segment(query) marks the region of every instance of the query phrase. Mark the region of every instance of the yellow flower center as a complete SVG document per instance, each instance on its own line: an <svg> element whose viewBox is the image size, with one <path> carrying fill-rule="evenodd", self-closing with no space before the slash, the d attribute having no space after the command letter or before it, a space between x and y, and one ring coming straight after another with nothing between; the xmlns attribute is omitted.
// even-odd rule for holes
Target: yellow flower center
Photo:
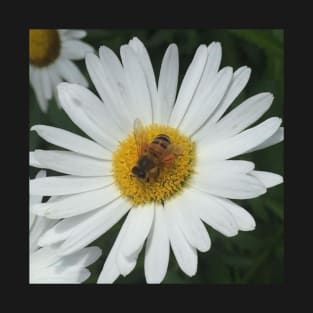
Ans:
<svg viewBox="0 0 313 313"><path fill-rule="evenodd" d="M180 191L187 183L194 170L195 158L195 143L190 138L183 135L177 129L162 125L156 124L152 124L145 127L145 130L149 144L158 134L165 134L169 136L172 143L180 145L183 149L183 153L175 158L172 162L160 167L160 172L156 179L152 179L148 181L140 179L132 174L131 170L137 164L138 158L138 154L134 134L130 134L121 142L116 150L113 154L113 175L116 183L122 195L126 197L133 205L140 205L151 202L155 202L162 203Z"/></svg>
<svg viewBox="0 0 313 313"><path fill-rule="evenodd" d="M31 64L39 67L46 66L53 62L59 55L60 51L60 38L57 30L49 29L29 29L29 59Z"/></svg>

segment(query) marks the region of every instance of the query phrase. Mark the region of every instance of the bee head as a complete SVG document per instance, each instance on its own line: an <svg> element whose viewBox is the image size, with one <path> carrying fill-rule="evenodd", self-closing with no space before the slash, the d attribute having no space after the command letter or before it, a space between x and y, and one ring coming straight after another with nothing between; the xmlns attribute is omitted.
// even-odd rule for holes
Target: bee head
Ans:
<svg viewBox="0 0 313 313"><path fill-rule="evenodd" d="M144 177L146 176L144 171L137 166L136 166L132 168L132 173L136 176L142 179L146 178Z"/></svg>

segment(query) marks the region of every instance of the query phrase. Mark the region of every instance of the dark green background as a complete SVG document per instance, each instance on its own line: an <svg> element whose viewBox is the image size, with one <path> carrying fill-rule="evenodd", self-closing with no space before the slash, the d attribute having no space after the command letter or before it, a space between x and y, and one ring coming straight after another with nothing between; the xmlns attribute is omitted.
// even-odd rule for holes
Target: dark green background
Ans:
<svg viewBox="0 0 313 313"><path fill-rule="evenodd" d="M167 46L173 42L177 44L179 49L180 73L180 81L192 59L196 48L201 44L208 44L215 40L221 42L222 48L222 66L232 66L235 71L239 66L248 65L252 70L251 78L245 89L234 102L231 108L237 105L245 99L257 93L267 91L273 93L275 98L270 109L259 121L262 121L271 116L283 117L284 75L284 35L282 30L232 29L217 30L195 29L150 29L134 29L130 30L88 30L88 35L84 40L92 45L96 50L102 45L106 45L118 53L121 45L127 43L134 35L142 40L149 52L156 75L158 77L162 58ZM212 242L212 248L206 253L198 253L198 270L196 275L191 278L185 275L179 268L171 251L170 260L168 270L164 283L173 284L195 284L199 283L216 284L282 283L284 279L284 213L283 184L271 189L264 195L256 199L237 201L253 215L256 221L256 229L251 232L240 232L238 236L228 238L208 227ZM30 88L30 126L37 124L46 124L66 129L83 135L82 131L74 125L62 110L58 109L54 100L50 101L48 114L41 113L32 90ZM283 142L267 149L244 155L240 158L255 162L257 170L273 171L283 176ZM97 262L90 267L92 275L85 283L95 283L124 219L91 245L97 245L103 249L103 255ZM132 273L126 277L120 277L116 282L123 284L145 284L143 263L144 259L144 248L139 257L136 267ZM52 148L52 145L45 142L34 133L30 132L29 142L30 150ZM89 77L83 60L76 62L89 81ZM30 168L30 176L34 177L38 169ZM90 89L95 90L90 82Z"/></svg>

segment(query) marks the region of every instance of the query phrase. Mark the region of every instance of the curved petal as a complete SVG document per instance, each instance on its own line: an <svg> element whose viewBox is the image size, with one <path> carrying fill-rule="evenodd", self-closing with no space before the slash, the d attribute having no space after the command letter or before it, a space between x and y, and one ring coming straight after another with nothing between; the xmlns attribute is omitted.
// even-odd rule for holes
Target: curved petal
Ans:
<svg viewBox="0 0 313 313"><path fill-rule="evenodd" d="M262 143L258 145L253 148L248 150L247 152L252 152L264 149L271 146L276 144L279 143L284 140L284 127L280 127L274 134Z"/></svg>
<svg viewBox="0 0 313 313"><path fill-rule="evenodd" d="M150 96L152 113L152 122L156 122L155 118L156 112L160 106L160 103L157 90L156 81L153 68L151 62L148 52L143 43L136 37L135 37L129 42L129 46L133 49L142 68L144 73L148 88Z"/></svg>
<svg viewBox="0 0 313 313"><path fill-rule="evenodd" d="M39 162L35 157L34 151L30 151L29 154L29 165L34 167L41 168L41 166Z"/></svg>
<svg viewBox="0 0 313 313"><path fill-rule="evenodd" d="M277 130L282 122L280 118L272 117L252 128L246 130L232 137L212 144L208 143L204 140L198 143L198 155L199 159L204 158L208 160L228 159L247 152L251 149L262 143L274 134Z"/></svg>
<svg viewBox="0 0 313 313"><path fill-rule="evenodd" d="M231 213L236 222L240 231L250 231L254 230L256 225L255 221L253 217L248 211L236 204L234 202L227 199L217 198L219 197L214 197L214 201L215 201L223 206Z"/></svg>
<svg viewBox="0 0 313 313"><path fill-rule="evenodd" d="M59 128L43 125L36 125L31 127L31 131L36 131L38 135L48 142L58 146L78 153L96 158L111 160L111 155L109 151L104 149L103 147L92 141L88 139Z"/></svg>
<svg viewBox="0 0 313 313"><path fill-rule="evenodd" d="M67 83L60 83L57 88L59 99L62 106L65 111L72 121L89 136L105 148L110 147L112 143L104 131L85 113L84 107L81 101L77 102L77 95L73 94L72 90L70 87L71 85ZM88 98L88 102L93 100L92 98ZM98 106L94 105L94 109Z"/></svg>
<svg viewBox="0 0 313 313"><path fill-rule="evenodd" d="M94 51L93 47L90 45L80 40L71 39L73 40L67 40L62 43L61 48L61 53L60 51L61 56L67 59L74 60L78 60L82 59L87 55L85 54L90 53Z"/></svg>
<svg viewBox="0 0 313 313"><path fill-rule="evenodd" d="M170 248L169 239L166 227L166 224L163 206L155 204L155 216L153 222L153 224L148 237L147 240L145 252L144 269L147 283L161 283L165 276L167 271L170 253Z"/></svg>
<svg viewBox="0 0 313 313"><path fill-rule="evenodd" d="M126 92L128 95L129 103L128 114L133 122L136 118L140 118L143 122L148 124L152 122L152 106L149 91L148 84L146 80L144 72L133 50L128 45L124 45L120 47L120 52L123 64L124 71L125 77L125 82Z"/></svg>
<svg viewBox="0 0 313 313"><path fill-rule="evenodd" d="M120 271L117 262L117 258L118 252L121 242L125 235L126 231L128 227L128 222L129 220L126 216L126 219L122 226L116 239L105 262L97 282L99 284L107 284L112 283L119 277L120 273Z"/></svg>
<svg viewBox="0 0 313 313"><path fill-rule="evenodd" d="M45 98L43 90L43 83L41 79L41 73L40 75L41 70L36 68L33 68L31 78L31 84L34 90L35 95L39 104L39 106L42 111L42 112L47 113L48 109L48 100Z"/></svg>
<svg viewBox="0 0 313 313"><path fill-rule="evenodd" d="M198 93L198 90L197 90L191 103L188 111L182 121L180 127L182 131L190 135L196 132L202 126L212 113L223 97L227 89L232 77L232 67L224 67L218 74L214 76L203 91Z"/></svg>
<svg viewBox="0 0 313 313"><path fill-rule="evenodd" d="M113 64L107 66L107 62L112 62L112 55L108 60L102 56L102 61L94 54L87 54L85 61L89 74L96 89L101 98L104 103L104 107L118 127L126 134L132 126L132 120L128 113L129 113L129 109L127 96L123 95L126 91L123 90L126 89L125 75L121 76L116 81L116 76L118 72L114 71L115 75L112 74L112 66L114 66L116 71L118 64L115 59Z"/></svg>
<svg viewBox="0 0 313 313"><path fill-rule="evenodd" d="M248 81L251 73L251 69L245 66L235 71L232 80L229 85L228 89L224 97L208 120L193 136L194 140L198 141L207 136L210 132L211 127L215 124L224 113L234 100L244 88Z"/></svg>
<svg viewBox="0 0 313 313"><path fill-rule="evenodd" d="M169 120L169 124L173 127L178 127L188 108L194 94L196 90L204 70L207 59L207 47L204 45L200 45L196 52L194 57L184 77L173 109Z"/></svg>
<svg viewBox="0 0 313 313"><path fill-rule="evenodd" d="M167 124L174 105L177 91L178 76L179 70L179 64L178 49L175 44L171 44L167 49L163 58L160 71L158 83L158 91L160 102L159 107L155 109L154 120L157 123Z"/></svg>
<svg viewBox="0 0 313 313"><path fill-rule="evenodd" d="M65 197L62 199L55 201L51 203L45 203L33 205L32 212L38 215L53 219L66 218L82 214L96 209L102 206L106 205L120 197L120 193L119 192L114 185L111 185L100 189L77 194Z"/></svg>
<svg viewBox="0 0 313 313"><path fill-rule="evenodd" d="M104 208L100 208L93 211L87 213L72 217L64 219L60 221L42 235L39 239L38 244L41 246L47 246L55 244L60 242L66 240L69 236L76 228L81 226L85 221L98 214L99 211Z"/></svg>
<svg viewBox="0 0 313 313"><path fill-rule="evenodd" d="M59 253L62 255L67 255L72 253L86 246L98 238L119 221L126 213L129 209L129 205L123 198L118 198L118 199L110 203L96 211L96 214L92 215L78 226L73 229L69 236L62 244L59 249Z"/></svg>
<svg viewBox="0 0 313 313"><path fill-rule="evenodd" d="M132 208L128 216L129 220L130 219L128 228L126 232L125 237L122 242L120 247L120 251L125 257L129 257L142 246L150 231L154 216L154 204L149 205L145 205L144 207L136 207Z"/></svg>
<svg viewBox="0 0 313 313"><path fill-rule="evenodd" d="M74 84L63 83L58 86L60 99L64 99L66 103L61 102L63 106L70 110L68 113L71 119L73 117L81 123L77 123L79 127L83 126L84 132L87 127L88 132L92 131L92 134L96 133L97 138L101 137L101 144L107 149L114 150L117 144L117 141L121 139L121 137L125 135L119 128L117 124L113 121L111 116L104 105L91 91L84 87Z"/></svg>
<svg viewBox="0 0 313 313"><path fill-rule="evenodd" d="M81 176L103 176L110 175L111 171L111 162L92 158L81 155L73 152L65 151L60 151L52 150L48 151L40 150L34 150L35 157L39 162L43 168L51 169L62 173Z"/></svg>
<svg viewBox="0 0 313 313"><path fill-rule="evenodd" d="M220 173L209 173L202 172L195 175L192 180L191 185L195 188L209 194L227 198L236 199L247 199L254 198L266 193L266 189L264 185L257 179L249 174L232 172L228 173L225 170Z"/></svg>
<svg viewBox="0 0 313 313"><path fill-rule="evenodd" d="M213 127L210 133L205 137L205 141L215 142L232 136L239 133L259 119L270 107L274 98L271 93L261 93L247 99L225 116L215 125Z"/></svg>
<svg viewBox="0 0 313 313"><path fill-rule="evenodd" d="M60 74L64 79L65 80L71 83L76 83L86 87L88 86L88 83L86 79L80 71L78 67L71 61L63 58L59 58L56 62L55 64Z"/></svg>
<svg viewBox="0 0 313 313"><path fill-rule="evenodd" d="M51 99L52 97L52 87L53 87L49 76L49 72L48 68L43 67L39 72L41 81L42 82L43 92L45 99Z"/></svg>
<svg viewBox="0 0 313 313"><path fill-rule="evenodd" d="M66 40L74 38L76 39L80 39L86 37L87 33L85 30L81 30L67 29L60 29L58 30L61 37L61 38Z"/></svg>
<svg viewBox="0 0 313 313"><path fill-rule="evenodd" d="M87 267L92 264L98 260L102 253L101 249L95 246L91 247L87 247L82 249L77 252L67 256L62 257L59 261L57 265L66 269L70 269L72 270Z"/></svg>
<svg viewBox="0 0 313 313"><path fill-rule="evenodd" d="M280 175L274 173L262 171L252 171L251 174L252 175L255 177L267 188L273 187L283 183L283 177Z"/></svg>
<svg viewBox="0 0 313 313"><path fill-rule="evenodd" d="M179 227L177 223L177 215L175 211L175 205L176 205L175 201L170 201L165 203L165 214L168 234L169 234L170 243L174 253L176 259L180 267L183 271L185 273L189 276L195 276L197 269L197 254L196 249L191 246L187 241L183 233Z"/></svg>
<svg viewBox="0 0 313 313"><path fill-rule="evenodd" d="M178 220L177 221L186 238L190 245L202 252L205 252L209 250L211 246L211 241L208 233L205 227L202 222L198 216L191 208L186 206L182 203L178 206L179 203L176 203Z"/></svg>
<svg viewBox="0 0 313 313"><path fill-rule="evenodd" d="M62 195L75 194L92 190L98 189L108 185L112 183L112 176L94 177L83 177L68 175L61 176L53 176L42 178L37 178L30 180L29 187L30 195L53 196Z"/></svg>
<svg viewBox="0 0 313 313"><path fill-rule="evenodd" d="M238 95L239 95L246 85L250 77L251 73L251 69L248 66L244 66L239 68L234 72L233 78L231 82L228 90L224 98L213 114L210 119L210 123L214 123L220 119L220 118Z"/></svg>
<svg viewBox="0 0 313 313"><path fill-rule="evenodd" d="M238 234L238 227L236 222L234 218L225 207L214 201L214 197L211 196L206 193L193 188L189 188L183 193L181 201L187 206L193 210L195 210L196 214L206 223L213 228L224 235L228 237L234 236Z"/></svg>

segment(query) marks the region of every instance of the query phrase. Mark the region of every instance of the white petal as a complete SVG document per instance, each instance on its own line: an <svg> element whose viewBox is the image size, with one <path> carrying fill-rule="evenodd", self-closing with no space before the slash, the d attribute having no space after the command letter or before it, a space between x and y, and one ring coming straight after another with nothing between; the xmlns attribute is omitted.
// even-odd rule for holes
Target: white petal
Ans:
<svg viewBox="0 0 313 313"><path fill-rule="evenodd" d="M88 52L89 53L90 53L94 51L93 47L86 43L81 41L82 40L67 40L62 43L61 50L61 56L67 59L75 60L79 60L84 58Z"/></svg>
<svg viewBox="0 0 313 313"><path fill-rule="evenodd" d="M249 174L243 173L236 173L235 171L227 173L227 171L223 171L220 173L216 172L211 173L209 172L202 172L194 175L191 185L195 188L202 191L214 195L234 199L245 199L254 198L263 194L266 193L266 189L264 185L257 179Z"/></svg>
<svg viewBox="0 0 313 313"><path fill-rule="evenodd" d="M211 246L211 241L208 233L205 227L200 219L196 213L192 208L188 207L183 203L181 203L177 199L176 209L176 213L178 218L177 221L190 245L202 252L205 252L209 250Z"/></svg>
<svg viewBox="0 0 313 313"><path fill-rule="evenodd" d="M71 29L67 29L65 30L58 30L62 38L67 40L68 39L73 39L71 38L80 39L86 37L87 33L85 30L77 30Z"/></svg>
<svg viewBox="0 0 313 313"><path fill-rule="evenodd" d="M61 78L59 73L58 72L56 67L52 64L47 69L49 72L49 77L51 82L52 88L52 90L53 94L57 101L58 106L59 105L59 101L57 95L57 90L56 88L58 84L62 82L62 78Z"/></svg>
<svg viewBox="0 0 313 313"><path fill-rule="evenodd" d="M73 268L73 269L65 267L59 266L52 266L41 268L37 268L30 263L30 283L33 284L77 284L81 283L87 279L91 274L89 270L85 268Z"/></svg>
<svg viewBox="0 0 313 313"><path fill-rule="evenodd" d="M255 166L253 162L241 160L223 160L208 162L202 159L197 162L196 167L196 172L200 175L207 176L208 180L213 183L216 179L220 179L219 177L225 178L228 174L232 175L239 174L245 174L251 172Z"/></svg>
<svg viewBox="0 0 313 313"><path fill-rule="evenodd" d="M229 113L218 122L210 134L205 138L206 142L211 141L216 141L230 137L240 132L252 124L256 121L269 109L274 98L271 93L261 93L247 99Z"/></svg>
<svg viewBox="0 0 313 313"><path fill-rule="evenodd" d="M40 78L42 82L42 84L44 96L47 99L51 99L52 97L52 88L50 79L49 74L48 68L45 67L41 69L40 74Z"/></svg>
<svg viewBox="0 0 313 313"><path fill-rule="evenodd" d="M45 113L48 111L48 102L44 95L43 88L43 83L41 79L41 71L42 70L33 68L32 75L31 83L33 87L35 94L41 110Z"/></svg>
<svg viewBox="0 0 313 313"><path fill-rule="evenodd" d="M73 194L98 189L108 185L112 183L112 176L96 177L83 177L68 175L62 176L54 176L42 178L38 178L30 180L29 189L30 187L30 194L35 195L49 196L62 195Z"/></svg>
<svg viewBox="0 0 313 313"><path fill-rule="evenodd" d="M92 81L96 88L101 98L104 103L104 107L110 115L113 120L118 126L121 130L127 133L132 126L132 120L129 114L130 108L128 102L129 101L125 102L122 94L119 87L126 89L125 84L125 78L120 79L121 75L116 72L116 67L120 67L119 66L115 58L114 65L107 66L108 62L112 63L112 56L108 59L104 59L103 53L101 62L94 54L88 54L85 59L87 68ZM115 66L114 75L112 73L112 66ZM119 75L119 80L116 80L116 75Z"/></svg>
<svg viewBox="0 0 313 313"><path fill-rule="evenodd" d="M34 167L41 168L41 166L38 160L36 159L33 151L32 151L30 152L29 153L29 165Z"/></svg>
<svg viewBox="0 0 313 313"><path fill-rule="evenodd" d="M202 220L210 226L219 232L228 237L234 236L238 234L238 227L234 218L229 212L228 210L214 200L214 197L193 188L189 188L191 189L186 189L182 196L181 202L185 203L186 206L195 211Z"/></svg>
<svg viewBox="0 0 313 313"><path fill-rule="evenodd" d="M266 188L268 188L273 187L282 183L283 183L283 177L280 175L274 173L262 171L252 171L251 174L264 184Z"/></svg>
<svg viewBox="0 0 313 313"><path fill-rule="evenodd" d="M113 184L104 188L68 196L52 203L45 203L33 205L32 212L38 215L53 219L66 218L82 214L96 209L102 206L106 205L112 201L120 197L120 193Z"/></svg>
<svg viewBox="0 0 313 313"><path fill-rule="evenodd" d="M223 140L210 144L204 140L198 143L198 158L204 158L208 160L228 159L247 152L249 150L262 143L276 132L282 122L280 118L272 117L252 128L246 130L230 138Z"/></svg>
<svg viewBox="0 0 313 313"><path fill-rule="evenodd" d="M123 224L115 241L105 262L101 272L98 278L97 284L98 283L107 284L112 283L119 277L120 273L117 262L117 258L118 252L121 242L125 235L128 225L129 220L127 217L125 221Z"/></svg>
<svg viewBox="0 0 313 313"><path fill-rule="evenodd" d="M188 109L180 126L181 129L187 131L190 136L193 132L194 127L200 128L204 121L208 118L220 101L225 92L230 80L232 76L232 70L230 67L224 68L217 76L217 72L221 59L221 47L220 43L212 42L207 49L207 59L203 73ZM196 120L197 122L200 116L201 120L199 123L195 123ZM225 80L227 77L227 83ZM189 132L189 128L191 128Z"/></svg>
<svg viewBox="0 0 313 313"><path fill-rule="evenodd" d="M114 123L110 114L106 109L105 105L89 90L87 88L74 84L63 83L58 86L59 96L64 108L72 120L84 131L107 149L114 150L119 139L125 135L118 127L116 123Z"/></svg>
<svg viewBox="0 0 313 313"><path fill-rule="evenodd" d="M29 235L29 242L30 254L38 248L38 241L40 237L41 236L50 228L54 225L55 225L57 221L55 220L48 219L44 217L41 217L37 216L35 220L32 228Z"/></svg>
<svg viewBox="0 0 313 313"><path fill-rule="evenodd" d="M152 123L152 106L148 87L143 70L135 54L129 46L125 45L120 47L120 51L124 69L125 77L126 89L129 99L129 109L128 113L133 121L137 118L139 118L145 123Z"/></svg>
<svg viewBox="0 0 313 313"><path fill-rule="evenodd" d="M225 199L214 197L214 201L215 201L219 203L223 206L231 213L235 220L238 226L239 230L244 231L249 231L254 230L256 225L255 221L253 217L248 211L231 201L227 199Z"/></svg>
<svg viewBox="0 0 313 313"><path fill-rule="evenodd" d="M99 50L99 53L100 61L105 71L109 71L111 75L112 75L114 79L116 84L119 85L119 84L124 85L125 83L125 79L123 69L120 61L116 54L109 48L105 46L101 46Z"/></svg>
<svg viewBox="0 0 313 313"><path fill-rule="evenodd" d="M248 67L244 66L237 69L234 73L233 78L231 82L228 90L224 98L210 119L210 122L216 122L224 113L234 100L240 93L243 90L247 83L249 79L251 74L251 69Z"/></svg>
<svg viewBox="0 0 313 313"><path fill-rule="evenodd" d="M194 94L196 90L200 80L206 63L207 57L207 48L205 45L201 45L197 50L193 59L193 60L188 68L183 80L173 109L169 120L169 124L173 127L177 127L180 123L186 112Z"/></svg>
<svg viewBox="0 0 313 313"><path fill-rule="evenodd" d="M134 37L129 43L129 45L133 50L135 53L144 73L145 78L149 92L151 101L152 110L153 122L157 122L154 118L156 112L160 106L155 77L154 72L148 52L143 43L136 37Z"/></svg>
<svg viewBox="0 0 313 313"><path fill-rule="evenodd" d="M73 229L69 236L60 247L59 253L63 255L67 255L72 253L86 246L98 238L119 221L122 217L129 209L129 205L124 199L120 198L116 200L101 208L96 211L96 214L92 215L82 223L78 226Z"/></svg>
<svg viewBox="0 0 313 313"><path fill-rule="evenodd" d="M69 82L71 83L75 83L80 84L86 87L88 86L88 83L86 79L80 71L78 67L71 61L63 58L60 58L56 63L56 65L60 74L64 79L64 80Z"/></svg>
<svg viewBox="0 0 313 313"><path fill-rule="evenodd" d="M122 242L120 247L120 251L125 257L129 257L133 255L135 251L137 251L143 243L147 237L149 233L153 221L154 213L154 204L150 204L143 207L136 207L132 208L128 216L129 220L130 219L128 228L126 232L125 237Z"/></svg>
<svg viewBox="0 0 313 313"><path fill-rule="evenodd" d="M284 140L284 127L280 127L274 134L262 143L253 148L248 151L249 153L255 151L259 150L264 149L271 146L276 144L279 143Z"/></svg>
<svg viewBox="0 0 313 313"><path fill-rule="evenodd" d="M65 111L72 121L89 136L104 147L110 146L110 142L106 134L86 113L82 102L79 99L79 103L77 100L77 95L71 91L70 84L62 83L57 86L59 99L62 106ZM89 103L95 103L91 101L96 99L95 95L94 98L90 97L85 100ZM95 104L93 108L97 108Z"/></svg>
<svg viewBox="0 0 313 313"><path fill-rule="evenodd" d="M65 240L73 231L88 219L93 216L97 214L102 208L83 214L77 216L64 219L59 222L53 227L43 234L39 239L38 244L41 246L46 246L58 243Z"/></svg>
<svg viewBox="0 0 313 313"><path fill-rule="evenodd" d="M171 44L167 49L164 56L162 61L158 83L158 89L159 99L160 103L158 108L156 108L154 116L156 123L160 123L167 124L171 112L174 105L177 89L179 66L178 49L175 44Z"/></svg>
<svg viewBox="0 0 313 313"><path fill-rule="evenodd" d="M218 42L213 42L208 46L207 51L207 61L200 81L197 89L197 93L202 94L208 86L212 78L217 72L221 62L222 53L221 44Z"/></svg>
<svg viewBox="0 0 313 313"><path fill-rule="evenodd" d="M40 163L43 168L51 169L62 173L81 176L101 176L110 175L111 169L111 162L103 160L87 157L73 152L65 151L60 151L52 150L48 151L40 150L34 150L35 157Z"/></svg>
<svg viewBox="0 0 313 313"><path fill-rule="evenodd" d="M164 213L164 208L160 205L155 205L155 214L153 224L148 237L147 240L145 252L144 270L147 283L161 283L165 276L167 271L169 259L170 252L170 248L169 239L167 231L165 218Z"/></svg>
<svg viewBox="0 0 313 313"><path fill-rule="evenodd" d="M197 253L195 249L189 244L185 238L183 233L179 227L177 223L177 217L175 213L175 209L176 201L170 201L165 203L165 215L167 224L167 228L171 245L176 259L180 267L183 271L185 273L189 276L195 276L197 269Z"/></svg>
<svg viewBox="0 0 313 313"><path fill-rule="evenodd" d="M94 246L92 247L83 248L77 252L67 256L62 257L59 262L58 265L65 268L69 268L72 270L76 268L78 268L77 269L86 267L92 264L101 256L102 252L100 248Z"/></svg>
<svg viewBox="0 0 313 313"><path fill-rule="evenodd" d="M194 133L202 126L212 113L223 97L227 89L232 77L232 67L225 67L215 76L212 79L207 85L205 90L198 92L199 88L197 90L191 103L188 111L182 121L180 127L182 131L191 135Z"/></svg>
<svg viewBox="0 0 313 313"><path fill-rule="evenodd" d="M53 144L78 153L96 158L111 160L111 153L96 143L88 139L65 130L58 128L49 126L41 125L36 125L31 127L31 131L36 131L38 135L47 141Z"/></svg>

